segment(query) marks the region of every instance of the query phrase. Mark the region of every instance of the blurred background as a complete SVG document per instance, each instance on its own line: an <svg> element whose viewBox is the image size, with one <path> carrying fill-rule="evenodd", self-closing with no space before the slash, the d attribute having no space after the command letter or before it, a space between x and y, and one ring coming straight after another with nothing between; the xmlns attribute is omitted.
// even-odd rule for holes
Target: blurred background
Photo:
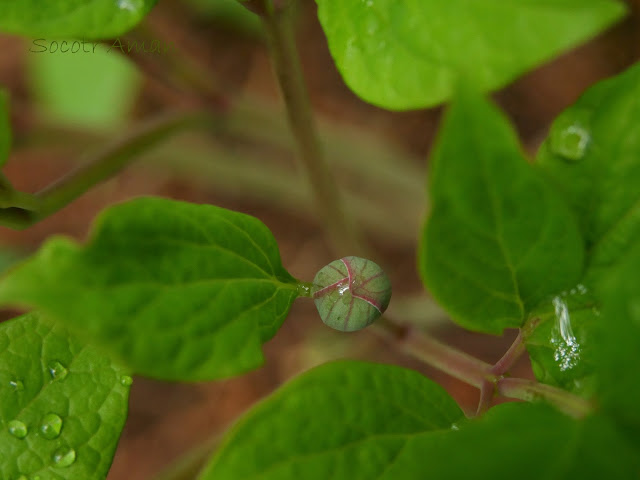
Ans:
<svg viewBox="0 0 640 480"><path fill-rule="evenodd" d="M58 213L22 232L0 227L0 266L4 267L36 249L48 235L61 234L84 240L93 217L107 205L140 195L158 195L200 203L210 203L257 216L273 231L280 247L284 265L295 277L308 281L334 257L313 209L313 201L296 157L259 21L232 0L160 0L148 18L131 33L96 46L87 42L89 53L55 54L51 42L0 35L0 85L9 92L14 143L5 174L17 188L34 193L74 167L88 152L129 133L131 129L165 113L205 109L219 116L221 127L215 131L194 130L170 137L116 177L100 185ZM326 155L341 188L349 217L366 235L374 260L386 269L395 290L389 313L398 320L417 323L431 330L434 335L490 363L497 361L516 335L511 331L502 338L471 334L454 326L426 295L416 272L415 246L428 207L425 190L428 154L443 109L393 113L365 104L347 89L333 64L312 0L299 0L296 17L299 51ZM357 358L403 365L417 369L444 386L469 413L476 410L478 391L410 359L368 331L345 335L323 326L311 301L298 300L280 332L266 346L266 363L261 369L239 378L203 384L170 384L137 377L132 387L129 415L108 480L138 480L154 478L198 444L212 449L218 437L244 410L291 377L315 365L336 358ZM633 14L603 35L528 74L494 96L518 129L525 149L533 154L545 136L552 119L593 83L619 72L640 58L640 0L629 1ZM514 373L526 377L532 376L527 359L520 361ZM146 51L121 52L134 42L145 41Z"/></svg>

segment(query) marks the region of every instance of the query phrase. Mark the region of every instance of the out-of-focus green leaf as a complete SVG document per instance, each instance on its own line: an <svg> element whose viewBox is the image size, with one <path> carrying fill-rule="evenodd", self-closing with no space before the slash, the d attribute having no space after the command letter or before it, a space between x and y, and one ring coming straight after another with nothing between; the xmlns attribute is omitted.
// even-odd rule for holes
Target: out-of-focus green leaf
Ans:
<svg viewBox="0 0 640 480"><path fill-rule="evenodd" d="M155 4L157 0L60 0L44 2L40 0L0 0L0 31L28 36L37 37L45 36L54 38L74 37L92 39L108 38L123 34L134 27L151 9Z"/></svg>
<svg viewBox="0 0 640 480"><path fill-rule="evenodd" d="M247 413L230 433L226 441L200 476L200 480L277 480L373 479L381 478L415 437L426 432L449 432L453 424L464 419L462 412L451 397L439 386L416 372L394 366L342 361L330 363L313 369L287 384L267 399ZM422 456L418 463L423 464L427 457Z"/></svg>
<svg viewBox="0 0 640 480"><path fill-rule="evenodd" d="M391 0L316 0L321 23L328 40L331 53L347 85L364 100L379 106L392 109L408 109L432 106L447 100L453 93L459 77L463 76L481 90L492 90L502 87L519 75L598 34L624 15L625 9L623 2L608 0Z"/></svg>
<svg viewBox="0 0 640 480"><path fill-rule="evenodd" d="M70 124L82 128L114 128L125 122L131 109L140 85L140 78L134 66L125 58L116 51L103 44L81 40L57 40L35 39L29 48L30 83L35 97L44 114L54 122Z"/></svg>

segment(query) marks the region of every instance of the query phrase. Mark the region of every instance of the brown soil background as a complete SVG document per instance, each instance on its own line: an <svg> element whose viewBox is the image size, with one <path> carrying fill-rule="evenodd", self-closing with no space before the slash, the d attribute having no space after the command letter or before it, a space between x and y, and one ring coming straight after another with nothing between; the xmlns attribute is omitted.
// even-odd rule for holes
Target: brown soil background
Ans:
<svg viewBox="0 0 640 480"><path fill-rule="evenodd" d="M477 390L414 361L366 331L346 337L321 325L312 302L298 301L278 335L265 346L266 360L264 367L240 378L200 384L165 383L136 377L131 394L129 415L108 480L142 480L151 478L192 447L225 430L245 410L289 378L310 366L335 358L350 357L397 364L417 369L443 385L469 413L474 410L478 395ZM322 230L312 216L244 198L242 191L230 196L200 183L173 176L169 170L146 163L129 167L117 177L92 190L66 208L32 228L18 232L0 228L0 242L25 252L35 250L50 234L64 234L83 239L94 216L107 205L141 194L159 195L201 203L210 203L252 214L267 224L279 242L284 264L296 277L310 280L317 269L333 259ZM279 96L263 41L246 36L223 24L207 21L186 10L183 3L161 0L144 25L155 33L176 41L191 60L216 76L222 88L209 97L200 97L185 85L168 87L162 79L165 65L151 65L137 104L132 123L156 113L194 106L217 108L229 99L231 91L249 93L277 104ZM533 151L544 137L552 119L594 82L619 72L640 58L640 1L632 1L633 15L596 39L527 74L494 96L515 124L527 149ZM396 113L366 105L346 88L334 66L316 16L315 4L309 0L300 2L298 29L299 48L312 102L318 117L348 130L368 132L414 160L415 166L424 171L441 109ZM20 189L35 191L71 168L73 158L99 141L94 138L53 129L38 118L28 91L25 71L26 41L16 37L0 35L0 83L10 91L15 144L5 175ZM388 266L396 297L419 292L422 288L415 270L415 246L396 243L384 238L371 238L379 263ZM435 335L489 362L496 362L516 335L512 331L503 338L471 334L447 323L439 326ZM532 376L525 358L517 365L514 374ZM274 107L274 117L282 118L282 107ZM61 134L66 141L55 140Z"/></svg>

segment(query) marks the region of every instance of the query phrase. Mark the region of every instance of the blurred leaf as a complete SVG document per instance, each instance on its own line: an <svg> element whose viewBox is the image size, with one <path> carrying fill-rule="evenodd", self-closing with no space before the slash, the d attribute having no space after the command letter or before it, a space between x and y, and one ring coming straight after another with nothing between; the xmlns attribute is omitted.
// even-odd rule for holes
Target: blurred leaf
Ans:
<svg viewBox="0 0 640 480"><path fill-rule="evenodd" d="M625 250L635 243L640 235L640 62L620 75L601 82L589 89L577 102L558 117L552 127L548 138L542 146L538 156L538 163L553 180L577 214L587 246L587 263L595 278L599 275L595 270L608 267L624 255Z"/></svg>
<svg viewBox="0 0 640 480"><path fill-rule="evenodd" d="M277 332L297 294L297 281L282 267L278 247L270 231L256 218L208 205L198 205L157 198L140 198L109 208L97 221L88 244L82 247L65 238L51 238L32 258L10 271L0 284L0 302L38 307L52 317L102 345L138 373L162 379L199 381L235 375L257 367L263 360L261 346Z"/></svg>
<svg viewBox="0 0 640 480"><path fill-rule="evenodd" d="M251 12L240 4L239 0L187 0L198 13L214 20L220 21L245 33L254 36L262 35L262 29L259 17Z"/></svg>
<svg viewBox="0 0 640 480"><path fill-rule="evenodd" d="M34 478L75 480L80 479L98 480L106 478L127 413L130 380L125 371L93 348L81 344L60 327L51 325L32 313L4 322L0 326L0 387L3 393L0 405L0 479Z"/></svg>
<svg viewBox="0 0 640 480"><path fill-rule="evenodd" d="M248 412L228 434L223 444L199 478L203 480L259 479L296 480L361 480L467 479L472 468L474 478L513 478L514 471L521 480L581 478L631 478L640 466L639 458L606 417L591 417L578 422L542 404L512 403L495 407L482 417L467 421L455 403L439 386L415 372L392 366L343 361L324 365L312 370L293 380Z"/></svg>
<svg viewBox="0 0 640 480"><path fill-rule="evenodd" d="M0 0L0 31L9 33L35 37L46 36L58 38L69 37L80 37L88 39L110 38L125 33L134 27L151 9L155 4L157 0L61 0L44 2L40 0Z"/></svg>
<svg viewBox="0 0 640 480"><path fill-rule="evenodd" d="M344 361L326 364L311 370L283 386L274 394L248 412L232 430L219 450L199 478L203 480L270 479L284 480L367 479L380 478L416 435L432 432L450 431L453 423L463 419L463 414L452 398L438 385L416 372L398 367L351 361ZM425 465L423 455L418 465Z"/></svg>
<svg viewBox="0 0 640 480"><path fill-rule="evenodd" d="M595 335L596 342L594 347L599 384L599 398L602 405L630 435L640 448L640 384L637 380L640 376L640 275L640 245L636 239L633 248L617 268L613 269L604 280L601 292L603 303L603 316L607 321L598 323Z"/></svg>
<svg viewBox="0 0 640 480"><path fill-rule="evenodd" d="M430 190L432 210L425 226L419 252L419 265L424 283L432 294L460 325L472 330L498 334L505 328L521 326L530 311L545 297L576 284L582 272L583 252L582 242L575 220L563 201L525 159L514 131L499 110L482 97L469 90L460 90L445 118L431 158L431 177Z"/></svg>
<svg viewBox="0 0 640 480"><path fill-rule="evenodd" d="M608 0L514 0L492 1L462 0L316 0L321 23L328 40L331 53L347 85L367 102L390 109L407 109L433 106L450 98L461 74L481 90L493 90L504 86L521 74L598 34L625 14L623 2Z"/></svg>
<svg viewBox="0 0 640 480"><path fill-rule="evenodd" d="M381 480L428 479L449 480L476 479L562 480L575 478L596 479L603 478L630 479L636 477L640 466L639 456L606 418L591 417L581 421L576 421L544 405L523 403L509 403L494 407L481 417L460 426L459 430L419 434L410 439L382 476L376 478Z"/></svg>
<svg viewBox="0 0 640 480"><path fill-rule="evenodd" d="M71 124L84 128L109 128L116 127L124 121L131 110L140 85L140 78L134 66L126 59L115 51L108 51L108 47L102 44L80 40L64 40L50 41L42 39L35 39L30 47L29 60L31 83L34 95L38 100L42 109L54 122ZM68 52L60 51L67 48Z"/></svg>

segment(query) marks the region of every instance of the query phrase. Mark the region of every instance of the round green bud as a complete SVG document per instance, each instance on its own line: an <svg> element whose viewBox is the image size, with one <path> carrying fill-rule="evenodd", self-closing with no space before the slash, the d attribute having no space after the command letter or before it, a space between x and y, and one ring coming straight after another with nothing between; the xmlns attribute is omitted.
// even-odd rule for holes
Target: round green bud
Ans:
<svg viewBox="0 0 640 480"><path fill-rule="evenodd" d="M322 320L327 325L338 330L348 332L359 330L373 323L387 309L391 296L391 284L389 279L382 269L375 263L369 260L353 256L349 256L332 262L321 269L314 278L312 290L312 296Z"/></svg>

